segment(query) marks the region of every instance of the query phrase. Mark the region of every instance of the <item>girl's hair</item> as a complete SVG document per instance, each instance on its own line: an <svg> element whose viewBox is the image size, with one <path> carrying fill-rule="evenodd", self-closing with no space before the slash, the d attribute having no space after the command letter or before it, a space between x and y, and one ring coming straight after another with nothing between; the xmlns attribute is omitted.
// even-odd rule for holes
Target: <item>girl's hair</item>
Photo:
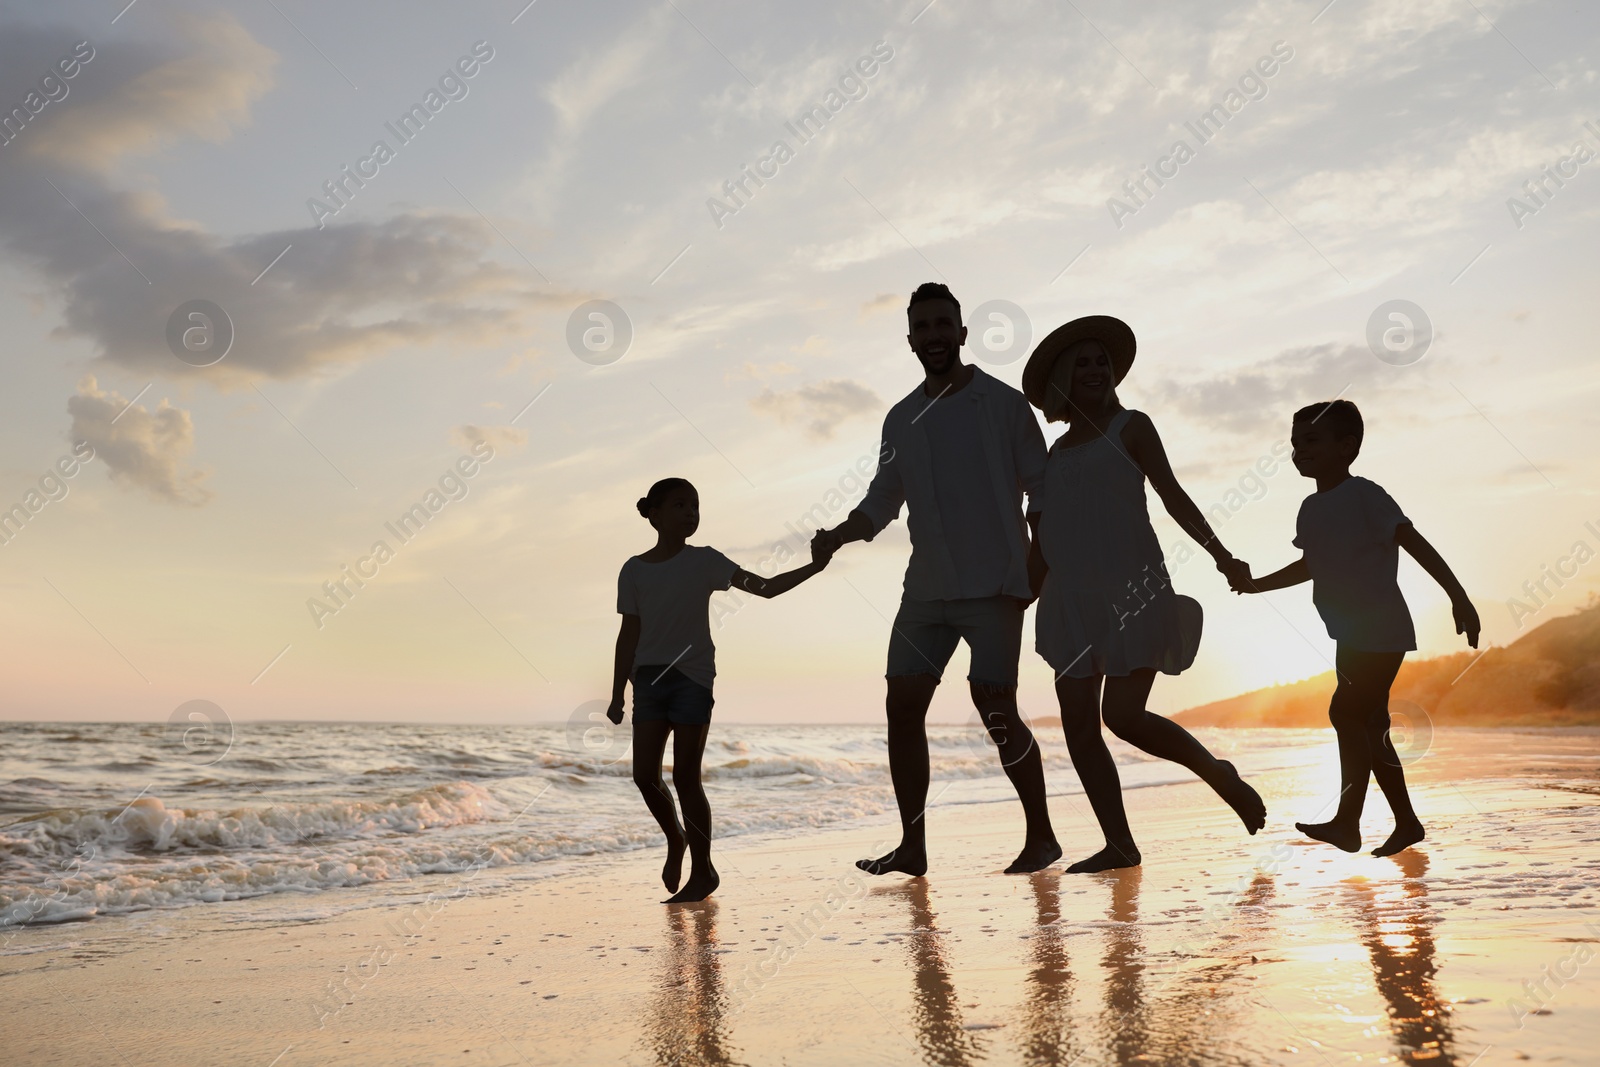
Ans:
<svg viewBox="0 0 1600 1067"><path fill-rule="evenodd" d="M653 484L646 495L638 500L636 506L640 514L648 520L651 509L661 506L667 494L675 489L684 488L694 491L694 487L687 479L676 477L661 479Z"/></svg>

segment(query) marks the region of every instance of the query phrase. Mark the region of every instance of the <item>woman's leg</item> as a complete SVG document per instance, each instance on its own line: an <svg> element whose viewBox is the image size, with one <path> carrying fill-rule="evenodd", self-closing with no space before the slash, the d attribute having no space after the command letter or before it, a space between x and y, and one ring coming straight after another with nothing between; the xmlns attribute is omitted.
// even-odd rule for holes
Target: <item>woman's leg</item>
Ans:
<svg viewBox="0 0 1600 1067"><path fill-rule="evenodd" d="M711 831L711 812L701 781L701 765L710 724L675 724L673 782L683 814L688 846L692 861L691 875L683 888L667 902L702 901L718 886L720 879L712 864L710 853Z"/></svg>
<svg viewBox="0 0 1600 1067"><path fill-rule="evenodd" d="M662 873L663 883L669 892L675 892L680 884L682 861L686 844L684 831L678 820L671 795L661 777L661 766L666 743L671 726L665 721L639 721L635 718L633 735L633 780L643 796L646 804L667 839L668 857Z"/></svg>
<svg viewBox="0 0 1600 1067"><path fill-rule="evenodd" d="M1129 675L1107 677L1101 703L1103 720L1116 736L1148 753L1185 766L1213 788L1236 812L1252 835L1265 825L1265 807L1258 793L1241 779L1232 763L1215 757L1181 725L1147 710L1146 704L1156 671L1147 667Z"/></svg>
<svg viewBox="0 0 1600 1067"><path fill-rule="evenodd" d="M1101 733L1099 699L1101 677L1075 678L1062 676L1057 679L1056 686L1065 738L1073 764L1107 842L1101 851L1068 866L1068 873L1091 872L1138 865L1141 859L1126 818L1117 769Z"/></svg>

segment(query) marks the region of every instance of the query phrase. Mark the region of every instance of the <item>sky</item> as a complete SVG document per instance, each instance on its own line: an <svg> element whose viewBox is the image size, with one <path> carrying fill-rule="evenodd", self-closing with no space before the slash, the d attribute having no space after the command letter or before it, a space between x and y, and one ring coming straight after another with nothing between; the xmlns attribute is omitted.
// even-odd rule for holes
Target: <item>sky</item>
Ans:
<svg viewBox="0 0 1600 1067"><path fill-rule="evenodd" d="M800 550L807 523L842 521L875 462L883 413L921 381L904 337L906 297L924 280L950 284L971 328L965 358L1015 386L1033 343L1072 317L1112 313L1136 330L1140 354L1118 395L1154 419L1181 482L1231 550L1262 573L1291 561L1295 511L1312 486L1281 461L1294 409L1339 395L1358 403L1368 430L1355 471L1383 485L1456 571L1482 614L1485 644L1505 644L1600 590L1595 303L1600 197L1600 9L1574 0L1314 0L1308 3L761 2L561 0L373 5L5 1L0 12L0 315L7 387L0 394L0 507L23 516L0 528L1 718L166 721L187 700L210 700L229 718L564 722L610 692L618 567L655 540L633 503L658 477L689 477L702 498L698 536L751 570ZM885 649L909 549L903 520L782 598L716 608L719 722L879 722ZM1158 680L1149 706L1164 713L1330 670L1333 647L1304 587L1239 599L1151 498L1176 588L1203 604L1206 634L1190 671ZM1463 650L1442 590L1407 558L1400 565L1423 656ZM1019 700L1031 717L1054 713L1049 669L1033 651L1029 613ZM931 716L973 722L961 649ZM417 504L426 524L395 526Z"/></svg>

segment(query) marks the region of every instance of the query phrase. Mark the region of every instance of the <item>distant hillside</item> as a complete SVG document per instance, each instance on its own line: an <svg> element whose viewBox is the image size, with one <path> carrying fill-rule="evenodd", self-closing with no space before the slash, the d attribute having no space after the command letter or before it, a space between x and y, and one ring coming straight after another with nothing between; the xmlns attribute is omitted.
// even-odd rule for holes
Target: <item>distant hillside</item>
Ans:
<svg viewBox="0 0 1600 1067"><path fill-rule="evenodd" d="M1600 601L1592 601L1584 609L1542 624L1508 646L1488 649L1474 665L1475 651L1405 662L1391 691L1391 699L1412 701L1429 713L1435 725L1482 726L1555 726L1600 725ZM1187 726L1256 727L1326 727L1329 698L1335 685L1332 671L1302 681L1263 689L1183 711L1171 717Z"/></svg>

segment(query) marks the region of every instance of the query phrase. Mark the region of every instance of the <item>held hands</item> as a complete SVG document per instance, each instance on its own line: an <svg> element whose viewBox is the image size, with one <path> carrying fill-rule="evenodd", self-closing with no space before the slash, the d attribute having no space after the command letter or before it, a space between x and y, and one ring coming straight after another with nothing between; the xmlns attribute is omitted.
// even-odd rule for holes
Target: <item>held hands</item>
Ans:
<svg viewBox="0 0 1600 1067"><path fill-rule="evenodd" d="M1478 613L1470 601L1463 596L1452 601L1453 618L1456 626L1456 632L1466 634L1469 645L1473 648L1477 648L1481 627Z"/></svg>
<svg viewBox="0 0 1600 1067"><path fill-rule="evenodd" d="M1254 593L1256 590L1250 567L1245 561L1231 557L1226 560L1218 561L1217 568L1227 579L1231 590L1238 594Z"/></svg>
<svg viewBox="0 0 1600 1067"><path fill-rule="evenodd" d="M842 544L842 537L832 530L821 529L815 533L810 543L813 563L825 567Z"/></svg>

